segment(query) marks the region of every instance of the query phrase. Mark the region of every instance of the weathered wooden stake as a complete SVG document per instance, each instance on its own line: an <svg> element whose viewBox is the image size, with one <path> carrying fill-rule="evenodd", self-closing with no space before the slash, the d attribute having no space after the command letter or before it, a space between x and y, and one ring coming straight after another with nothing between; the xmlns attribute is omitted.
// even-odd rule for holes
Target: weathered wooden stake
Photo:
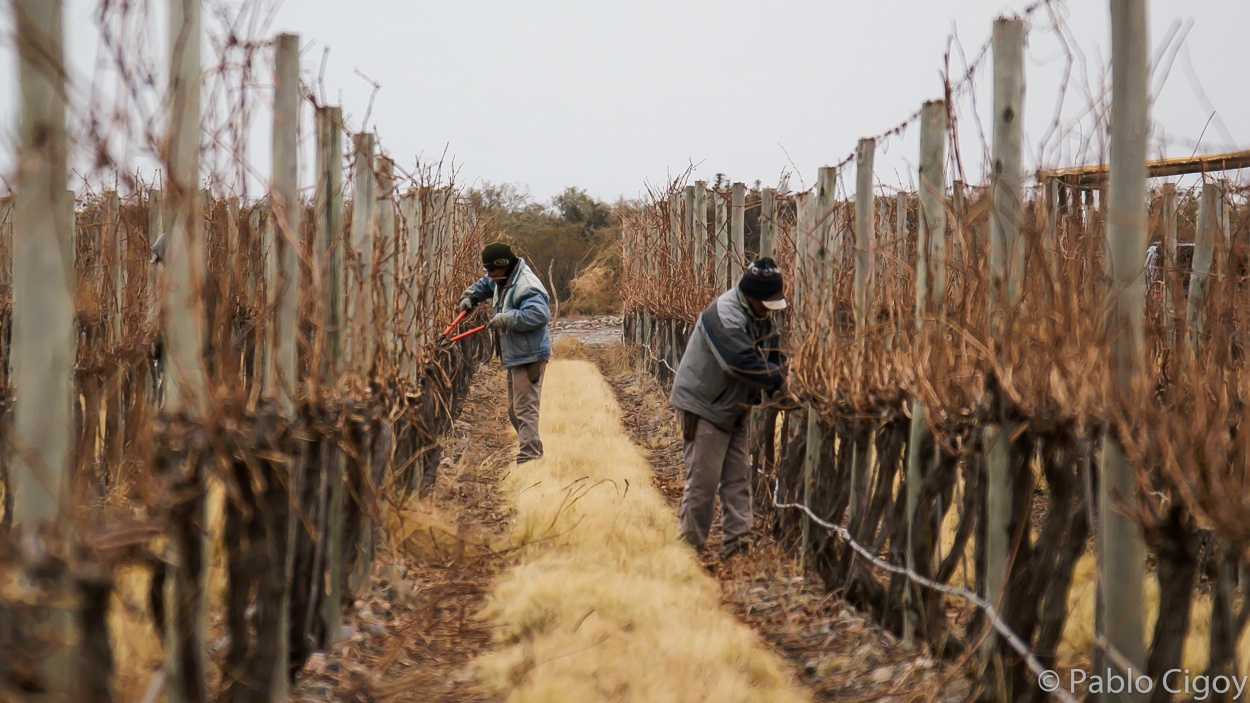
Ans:
<svg viewBox="0 0 1250 703"><path fill-rule="evenodd" d="M13 204L13 333L11 357L15 394L23 400L15 406L16 451L12 459L12 486L16 495L14 524L36 528L60 520L60 503L66 492L73 431L72 386L74 359L74 291L72 202L66 203L67 156L68 150L65 117L62 5L61 1L19 0L13 6L17 28L21 109L17 189Z"/></svg>
<svg viewBox="0 0 1250 703"><path fill-rule="evenodd" d="M673 192L668 199L669 221L669 233L666 239L668 252L675 272L679 263L680 258L681 236L684 219L682 215L682 207L685 200L685 190L681 193Z"/></svg>
<svg viewBox="0 0 1250 703"><path fill-rule="evenodd" d="M12 344L13 388L16 399L10 485L13 495L6 494L6 507L14 510L4 521L12 520L24 545L38 545L26 556L33 561L46 551L56 558L70 557L73 528L67 519L74 511L66 504L74 438L73 382L75 317L73 244L74 232L73 200L66 195L68 144L66 121L63 9L60 0L15 0L13 5L19 61L20 110L17 187L13 210ZM41 624L58 643L37 665L36 673L52 700L64 700L76 692L78 674L73 664L73 605L55 605ZM63 576L51 591L61 597L73 587Z"/></svg>
<svg viewBox="0 0 1250 703"><path fill-rule="evenodd" d="M855 228L856 246L854 289L854 300L857 343L862 345L866 326L870 323L870 312L876 264L875 202L873 168L875 149L875 140L867 138L859 140L856 159L857 171L856 214Z"/></svg>
<svg viewBox="0 0 1250 703"><path fill-rule="evenodd" d="M1060 223L1061 210L1059 200L1059 189L1062 187L1058 179L1051 178L1044 181L1044 189L1046 209L1046 226L1044 234L1043 250L1045 254L1050 278L1050 284L1053 289L1057 284L1061 258L1060 237L1061 230Z"/></svg>
<svg viewBox="0 0 1250 703"><path fill-rule="evenodd" d="M712 278L714 288L719 291L725 288L728 276L729 252L729 221L728 204L721 193L713 191L711 195L713 202L714 217L713 234L713 247Z"/></svg>
<svg viewBox="0 0 1250 703"><path fill-rule="evenodd" d="M267 243L271 304L275 310L271 344L274 351L266 378L269 396L277 399L284 412L289 415L294 412L294 399L301 389L298 384L297 327L299 304L300 271L299 262L301 209L298 185L299 89L299 56L300 40L298 35L284 34L277 37L276 50L274 121L272 141L271 225L266 231L272 239Z"/></svg>
<svg viewBox="0 0 1250 703"><path fill-rule="evenodd" d="M377 243L377 186L374 165L376 136L370 132L353 135L353 199L350 252L346 254L351 281L348 286L347 312L345 320L352 330L347 357L357 376L356 381L361 389L368 389L378 342L374 316L375 250ZM348 577L348 591L357 595L367 580L372 558L373 522L366 515L362 520L359 540L349 547L354 550L353 567ZM368 476L369 459L362 457ZM361 500L367 500L364 493L362 488Z"/></svg>
<svg viewBox="0 0 1250 703"><path fill-rule="evenodd" d="M398 275L399 260L397 248L397 218L393 192L395 187L393 160L385 156L378 156L376 164L378 202L376 209L378 238L374 254L379 273L380 292L375 297L377 308L375 316L380 322L378 329L382 331L382 356L389 368L398 368L395 356L398 345L397 337L403 333L394 326L396 280Z"/></svg>
<svg viewBox="0 0 1250 703"><path fill-rule="evenodd" d="M745 237L745 213L746 187L745 183L737 182L732 185L731 200L730 247L728 266L728 286L734 286L741 275L746 261L744 245Z"/></svg>
<svg viewBox="0 0 1250 703"><path fill-rule="evenodd" d="M1223 219L1223 199L1219 183L1209 182L1203 185L1200 198L1186 316L1189 340L1195 353L1199 349L1206 332L1206 321L1204 311L1208 285L1212 270L1215 246L1222 236L1220 230Z"/></svg>
<svg viewBox="0 0 1250 703"><path fill-rule="evenodd" d="M831 312L831 299L829 287L832 281L835 257L834 231L843 223L839 222L839 208L836 198L837 170L832 167L821 167L818 172L814 206L812 215L815 219L814 236L808 242L814 277L817 282L815 293L817 304L814 309L823 317Z"/></svg>
<svg viewBox="0 0 1250 703"><path fill-rule="evenodd" d="M202 21L200 0L170 0L170 97L166 159L168 169L164 263L167 284L162 287L165 330L164 402L172 412L182 411L192 418L201 417L206 410L207 384L204 353L207 312L203 287L207 282L200 194L198 189L201 112L201 63ZM198 544L172 542L167 579L169 594L166 619L171 631L166 640L166 671L170 703L199 703L206 701L207 631L207 569L186 573L209 552L206 534ZM205 490L201 492L191 514L206 525ZM204 481L198 466L178 468L193 480Z"/></svg>
<svg viewBox="0 0 1250 703"><path fill-rule="evenodd" d="M803 252L802 259L807 265L806 303L809 315L827 310L824 304L827 298L825 285L831 258L828 251L830 235L834 218L836 169L828 166L819 169L816 193L805 196L803 222L797 243L799 251ZM816 405L808 404L803 484L803 504L810 508L811 496L820 477L819 472L824 439ZM806 564L810 541L811 520L803 514L802 525L801 563Z"/></svg>
<svg viewBox="0 0 1250 703"><path fill-rule="evenodd" d="M759 257L775 257L775 243L776 193L774 188L763 188L761 195L760 236Z"/></svg>
<svg viewBox="0 0 1250 703"><path fill-rule="evenodd" d="M706 183L702 181L696 181L693 191L693 202L687 201L691 207L687 214L691 227L690 231L694 269L697 282L702 285L708 283L708 228Z"/></svg>
<svg viewBox="0 0 1250 703"><path fill-rule="evenodd" d="M1166 335L1166 343L1169 348L1175 347L1177 315L1175 307L1178 302L1175 298L1180 291L1173 288L1173 281L1179 283L1179 279L1176 275L1177 267L1177 228L1176 185L1172 182L1163 183L1162 194L1162 203L1163 247L1162 256L1157 260L1160 282L1163 289Z"/></svg>
<svg viewBox="0 0 1250 703"><path fill-rule="evenodd" d="M410 190L400 197L400 209L404 224L403 245L404 257L399 267L403 283L399 286L397 303L402 311L401 320L402 333L407 341L404 346L408 350L404 360L404 367L409 380L415 380L419 374L417 349L423 346L427 338L427 331L417 328L416 304L419 299L419 282L422 258L423 203L419 192Z"/></svg>
<svg viewBox="0 0 1250 703"><path fill-rule="evenodd" d="M298 187L299 87L299 35L284 34L277 37L275 54L274 123L272 137L272 176L270 192L270 225L265 229L267 258L269 303L274 311L269 338L269 364L265 375L266 395L276 400L283 415L294 417L296 395L301 392L297 345L300 285L308 283L300 278L301 206ZM272 672L269 688L269 702L278 703L289 700L288 670L291 592L299 522L297 518L303 482L298 460L291 469L284 558L285 586L278 614L275 660L281 664Z"/></svg>
<svg viewBox="0 0 1250 703"><path fill-rule="evenodd" d="M920 206L916 269L916 316L917 332L923 331L928 324L925 318L930 314L942 318L945 289L946 236L945 177L945 144L947 128L946 105L944 101L929 101L922 106L919 178ZM917 529L928 529L918 518L920 486L931 460L932 444L924 407L918 398L913 398L906 481L906 505L908 541L906 555L908 568L916 568ZM919 594L913 585L905 590L904 641L910 645L919 626Z"/></svg>
<svg viewBox="0 0 1250 703"><path fill-rule="evenodd" d="M990 252L990 280L989 311L995 348L1007 343L1007 322L1019 300L1024 263L1024 242L1019 231L1023 220L1022 121L1024 84L1023 61L1025 28L1023 19L1000 18L994 22L992 42L994 74L993 145L991 169ZM991 425L986 434L988 487L986 519L986 599L1005 609L1011 606L1004 602L1011 548L1014 482L1021 479L1012 475L1012 456L1016 425L1008 425L1000 396L999 421ZM987 656L994 650L994 638L992 634L983 641L982 650Z"/></svg>
<svg viewBox="0 0 1250 703"><path fill-rule="evenodd" d="M375 347L371 286L375 237L376 180L373 167L376 136L370 132L353 135L354 160L353 165L353 201L351 227L351 250L345 257L348 263L346 268L349 275L346 320L352 332L348 340L349 350L347 356L359 378L364 379L369 372Z"/></svg>
<svg viewBox="0 0 1250 703"><path fill-rule="evenodd" d="M336 388L343 366L343 294L344 262L342 220L342 122L341 109L337 107L320 108L317 113L317 256L322 278L321 293L323 312L321 323L321 383L328 389ZM325 556L327 587L321 606L326 645L332 647L342 640L343 550L344 508L344 456L336 449L329 452L330 460L325 468L328 496L327 533L325 537Z"/></svg>
<svg viewBox="0 0 1250 703"><path fill-rule="evenodd" d="M168 189L166 193L167 227L164 260L168 284L164 288L166 366L165 371L165 402L171 410L184 410L193 416L201 415L207 387L202 349L205 343L205 313L202 287L207 281L200 221L201 206L198 187L201 110L201 0L170 0L171 73L170 84L169 133L167 137Z"/></svg>
<svg viewBox="0 0 1250 703"><path fill-rule="evenodd" d="M1112 26L1112 103L1108 229L1108 272L1111 283L1106 307L1111 346L1110 366L1119 400L1131 403L1140 384L1143 365L1143 299L1142 272L1146 241L1146 155L1149 126L1147 7L1145 0L1111 0ZM1102 475L1099 484L1099 530L1098 535L1100 582L1104 617L1101 633L1121 656L1103 658L1106 666L1126 675L1116 661L1125 661L1136 670L1145 665L1143 634L1143 590L1146 550L1135 516L1134 470L1118 439L1112 433L1103 443ZM1125 696L1119 700L1140 700L1142 696Z"/></svg>

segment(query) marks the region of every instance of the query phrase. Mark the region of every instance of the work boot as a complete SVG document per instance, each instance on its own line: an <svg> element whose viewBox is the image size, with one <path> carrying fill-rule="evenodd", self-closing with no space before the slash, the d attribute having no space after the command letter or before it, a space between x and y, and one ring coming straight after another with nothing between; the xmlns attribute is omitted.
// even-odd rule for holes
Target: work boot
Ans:
<svg viewBox="0 0 1250 703"><path fill-rule="evenodd" d="M732 544L725 546L720 554L720 561L726 561L735 556L741 554L745 554L749 552L752 546L750 538L742 538Z"/></svg>

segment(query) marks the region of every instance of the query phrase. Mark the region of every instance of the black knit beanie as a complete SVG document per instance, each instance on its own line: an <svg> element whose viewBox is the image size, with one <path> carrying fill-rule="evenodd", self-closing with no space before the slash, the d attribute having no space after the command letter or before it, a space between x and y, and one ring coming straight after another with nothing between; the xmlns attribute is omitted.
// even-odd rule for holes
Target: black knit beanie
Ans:
<svg viewBox="0 0 1250 703"><path fill-rule="evenodd" d="M510 267L515 263L517 259L510 246L501 242L494 242L486 246L482 252L482 263L485 268L493 268Z"/></svg>
<svg viewBox="0 0 1250 703"><path fill-rule="evenodd" d="M752 262L743 275L738 284L739 291L746 297L761 301L769 301L782 300L783 281L781 272L772 258L765 257Z"/></svg>

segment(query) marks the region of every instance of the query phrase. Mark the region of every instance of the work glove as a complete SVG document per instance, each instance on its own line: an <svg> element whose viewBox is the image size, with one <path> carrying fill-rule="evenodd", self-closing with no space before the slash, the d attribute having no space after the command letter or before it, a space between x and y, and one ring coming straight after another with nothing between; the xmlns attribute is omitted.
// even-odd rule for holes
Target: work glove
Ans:
<svg viewBox="0 0 1250 703"><path fill-rule="evenodd" d="M488 323L488 327L492 329L506 330L508 326L508 318L506 313L499 312L495 314Z"/></svg>
<svg viewBox="0 0 1250 703"><path fill-rule="evenodd" d="M461 312L469 312L474 308L476 304L471 297L466 296L461 298L458 308Z"/></svg>

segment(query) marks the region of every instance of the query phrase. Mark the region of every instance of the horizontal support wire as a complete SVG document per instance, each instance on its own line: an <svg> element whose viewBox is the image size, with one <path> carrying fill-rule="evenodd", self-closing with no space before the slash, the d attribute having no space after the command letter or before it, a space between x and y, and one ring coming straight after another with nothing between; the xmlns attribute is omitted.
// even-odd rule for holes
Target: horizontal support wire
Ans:
<svg viewBox="0 0 1250 703"><path fill-rule="evenodd" d="M796 509L801 510L816 524L833 532L846 542L858 554L873 565L890 573L901 575L918 584L945 594L962 598L984 611L994 628L1024 660L1036 678L1041 679L1048 671L1018 635L1002 619L994 605L980 596L965 589L929 579L919 574L909 567L895 565L876 556L866 547L854 539L846 528L826 521L817 516L805 505L798 503L782 503L778 501L779 481L775 478L772 502L775 508ZM1060 688L1051 692L1064 703L1080 703L1071 693Z"/></svg>

